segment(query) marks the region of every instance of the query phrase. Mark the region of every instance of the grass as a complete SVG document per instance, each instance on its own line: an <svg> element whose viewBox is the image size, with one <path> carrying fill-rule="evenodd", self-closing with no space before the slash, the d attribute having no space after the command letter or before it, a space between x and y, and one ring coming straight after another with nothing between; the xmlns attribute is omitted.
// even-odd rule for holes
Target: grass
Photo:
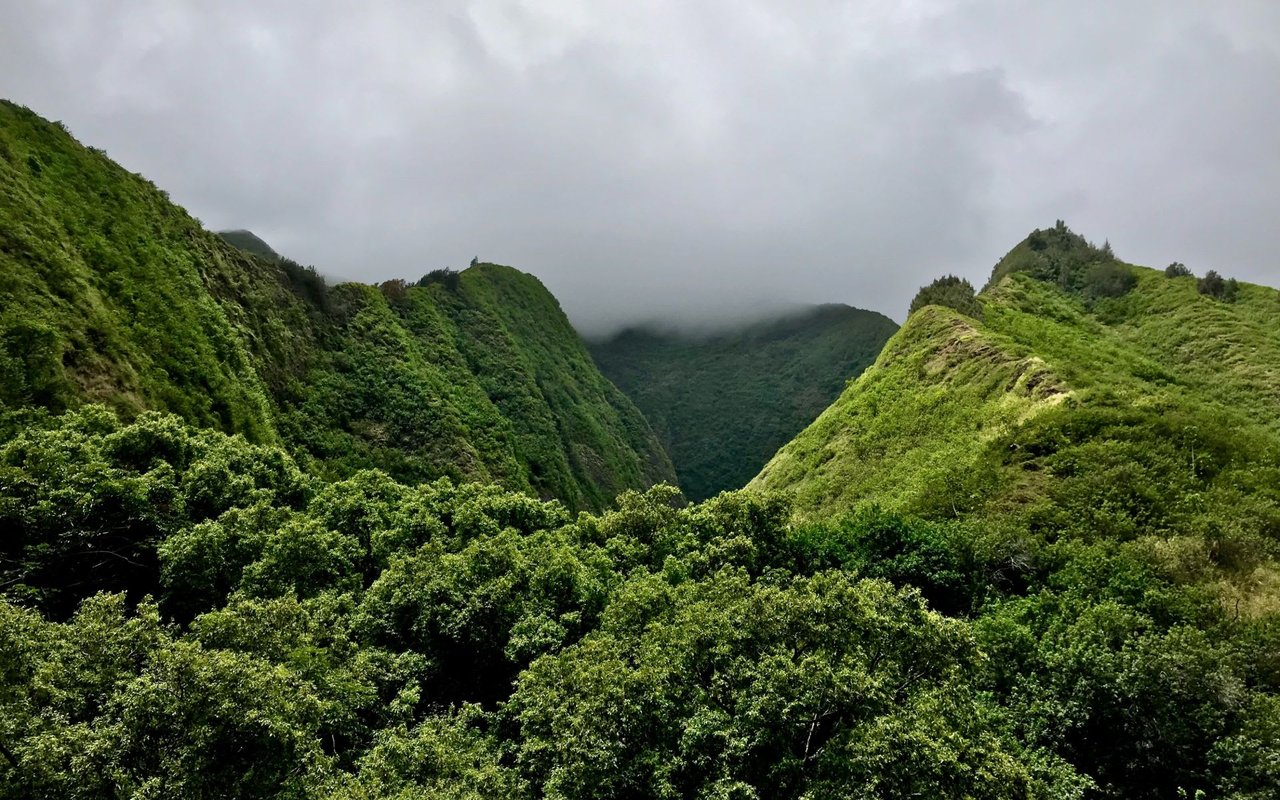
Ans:
<svg viewBox="0 0 1280 800"><path fill-rule="evenodd" d="M1280 291L1243 283L1234 303L1199 294L1194 277L1169 278L1154 270L1121 264L1132 276L1132 287L1118 297L1091 297L1016 269L997 269L997 277L979 296L981 320L936 305L914 312L877 359L813 424L782 448L751 483L750 488L787 495L801 521L827 520L870 507L961 525L981 548L1004 550L1012 565L1071 542L1121 542L1137 547L1162 573L1202 586L1248 617L1279 607L1280 502ZM1021 245L1012 254L1025 259L1029 251Z"/></svg>

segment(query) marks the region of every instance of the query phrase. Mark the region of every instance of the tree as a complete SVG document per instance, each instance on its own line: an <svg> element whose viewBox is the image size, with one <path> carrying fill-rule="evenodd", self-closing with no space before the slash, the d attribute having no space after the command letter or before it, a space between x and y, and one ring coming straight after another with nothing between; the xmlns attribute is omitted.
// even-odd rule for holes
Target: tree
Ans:
<svg viewBox="0 0 1280 800"><path fill-rule="evenodd" d="M1167 278L1187 277L1193 276L1191 270L1180 262L1172 262L1165 268L1164 273Z"/></svg>

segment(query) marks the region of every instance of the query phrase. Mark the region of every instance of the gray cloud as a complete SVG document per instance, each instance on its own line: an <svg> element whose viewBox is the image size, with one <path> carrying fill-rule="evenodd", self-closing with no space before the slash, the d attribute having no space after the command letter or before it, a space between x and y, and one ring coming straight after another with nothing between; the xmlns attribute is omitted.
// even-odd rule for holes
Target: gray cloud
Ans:
<svg viewBox="0 0 1280 800"><path fill-rule="evenodd" d="M719 319L748 310L801 302L847 302L901 317L917 286L946 271L983 281L992 263L1031 229L1061 218L1135 262L1161 265L1171 260L1275 285L1280 233L1280 5L1268 0L1042 3L997 0L837 3L402 2L377 4L125 1L0 3L0 94L67 123L77 136L152 179L212 228L250 227L286 254L338 276L374 281L465 264L473 255L519 267L542 277L578 325L593 331L642 318Z"/></svg>

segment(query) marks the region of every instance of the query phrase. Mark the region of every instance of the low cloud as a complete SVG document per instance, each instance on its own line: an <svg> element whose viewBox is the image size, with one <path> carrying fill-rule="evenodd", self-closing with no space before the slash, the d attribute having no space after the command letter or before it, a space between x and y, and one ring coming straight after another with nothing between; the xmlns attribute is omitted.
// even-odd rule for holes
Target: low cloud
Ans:
<svg viewBox="0 0 1280 800"><path fill-rule="evenodd" d="M982 282L994 261L1031 229L1061 219L1130 260L1160 266L1170 261L1274 285L1280 205L1280 8L1270 2L1041 3L659 3L382 3L363 10L344 3L151 3L10 3L0 10L0 93L67 124L77 136L155 181L211 228L250 227L283 253L338 277L375 281L465 265L473 255L538 274L580 327L595 332L642 319L710 321L795 303L842 302L880 310L900 320L916 287L947 271Z"/></svg>

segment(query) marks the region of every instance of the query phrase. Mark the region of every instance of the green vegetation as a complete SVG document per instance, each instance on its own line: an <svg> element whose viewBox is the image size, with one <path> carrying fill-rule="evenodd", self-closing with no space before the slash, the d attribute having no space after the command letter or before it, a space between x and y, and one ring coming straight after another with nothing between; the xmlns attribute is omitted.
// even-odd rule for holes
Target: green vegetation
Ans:
<svg viewBox="0 0 1280 800"><path fill-rule="evenodd" d="M897 326L884 315L840 305L825 305L728 331L703 336L635 327L590 345L599 368L643 411L670 454L682 488L690 499L700 500L744 485L778 448L807 425L838 396L847 381L867 367Z"/></svg>
<svg viewBox="0 0 1280 800"><path fill-rule="evenodd" d="M639 412L599 373L554 299L535 278L508 268L480 264L441 283L327 286L314 270L282 258L247 230L210 235L150 183L75 142L61 127L7 102L0 109L0 409L34 406L60 411L96 400L130 417L148 408L173 412L198 425L243 434L254 442L284 444L309 471L338 478L375 465L404 482L449 478L492 481L581 509L603 508L618 492L672 479L670 463Z"/></svg>
<svg viewBox="0 0 1280 800"><path fill-rule="evenodd" d="M1221 290L1123 263L1060 225L1015 247L976 298L958 279L938 281L869 368L765 467L750 488L689 506L671 485L633 492L672 473L641 414L599 373L554 300L533 277L491 263L429 273L421 281L329 287L310 267L239 252L175 208L151 185L74 142L60 126L0 104L0 715L0 798L815 798L836 797L1043 800L1272 799L1280 772L1280 291L1222 280ZM751 451L732 431L800 408L794 397L829 386L812 377L891 332L884 318L825 309L738 336L696 342L631 332L611 345L650 358L647 381L704 403L663 419L664 432L695 421L721 460ZM957 292L973 314L938 300Z"/></svg>
<svg viewBox="0 0 1280 800"><path fill-rule="evenodd" d="M237 230L220 231L216 234L233 247L250 254L268 260L279 260L280 256L270 245L251 231L241 229Z"/></svg>
<svg viewBox="0 0 1280 800"><path fill-rule="evenodd" d="M791 492L801 513L816 517L874 501L900 511L936 516L980 518L1043 527L1042 511L1051 493L1094 475L1102 492L1107 474L1138 485L1151 497L1118 499L1112 486L1109 503L1090 510L1091 498L1080 497L1080 510L1097 526L1100 514L1111 514L1116 531L1149 532L1158 512L1161 533L1181 530L1195 516L1237 518L1242 512L1240 495L1261 492L1280 433L1273 407L1280 385L1279 293L1265 287L1241 285L1237 302L1228 306L1200 295L1192 281L1166 280L1156 271L1125 265L1134 277L1134 288L1120 296L1086 298L1002 264L995 271L1006 276L981 294L982 321L933 305L913 314L870 369L807 430L780 451L752 485ZM1026 242L1010 254L1015 259L1026 253ZM1179 499L1194 492L1195 504ZM1205 449L1218 451L1206 462Z"/></svg>
<svg viewBox="0 0 1280 800"><path fill-rule="evenodd" d="M1235 302L1239 292L1239 282L1235 279L1225 279L1214 270L1210 270L1197 281L1197 289L1200 293L1228 303Z"/></svg>
<svg viewBox="0 0 1280 800"><path fill-rule="evenodd" d="M914 313L925 306L936 305L948 307L971 317L981 318L982 308L976 299L974 287L968 280L949 275L935 280L927 286L921 288L910 304L909 313Z"/></svg>
<svg viewBox="0 0 1280 800"><path fill-rule="evenodd" d="M928 556L908 561L904 576L944 608L969 608L993 666L1008 656L1021 666L994 681L994 696L1012 708L1026 742L1047 746L1098 783L1091 797L1266 797L1280 779L1274 756L1280 720L1272 658L1280 610L1280 421L1280 291L1237 282L1232 303L1180 276L1123 264L1061 226L1033 234L997 265L975 315L931 304L914 312L878 359L815 423L780 451L750 486L789 496L800 519L828 528L832 519L889 513L932 523L948 534L923 538ZM984 567L966 593L946 552L948 542ZM1227 733L1241 709L1222 699L1245 687L1261 690L1239 731ZM1227 763L1251 776L1214 783L1205 776ZM917 535L907 529L888 538L891 559ZM1260 646L1272 656L1248 662ZM993 600L990 591L1018 595Z"/></svg>
<svg viewBox="0 0 1280 800"><path fill-rule="evenodd" d="M1012 555L1000 536L978 537L965 522L920 519L871 508L832 521L794 526L784 502L743 491L685 508L672 487L623 494L613 512L572 516L562 504L446 479L409 487L373 470L334 482L308 476L283 452L150 411L125 424L104 407L91 406L56 417L27 413L23 430L0 447L0 526L16 533L4 540L0 626L0 797L720 797L1163 798L1202 791L1237 800L1265 797L1279 776L1277 618L1231 609L1168 566L1190 564L1191 549L1136 540L1070 538Z"/></svg>

